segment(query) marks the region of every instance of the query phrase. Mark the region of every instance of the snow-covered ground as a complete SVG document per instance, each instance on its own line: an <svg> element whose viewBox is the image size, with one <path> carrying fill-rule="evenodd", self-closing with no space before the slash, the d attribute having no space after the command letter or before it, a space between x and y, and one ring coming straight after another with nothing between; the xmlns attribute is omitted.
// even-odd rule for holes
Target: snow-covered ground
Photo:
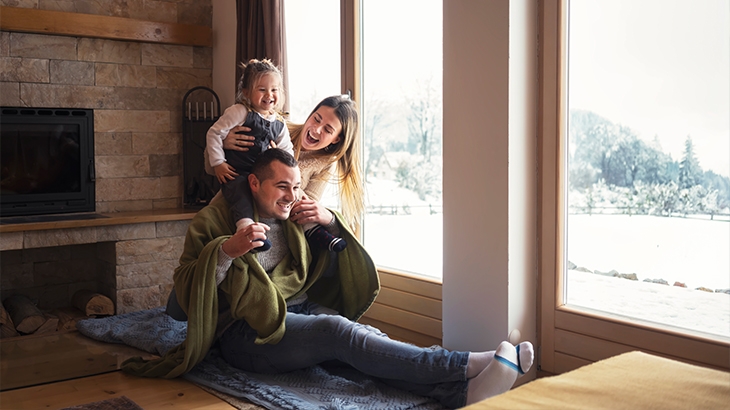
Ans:
<svg viewBox="0 0 730 410"><path fill-rule="evenodd" d="M604 276L578 271L568 271L568 304L594 309L646 321L718 335L730 338L730 294L720 293L712 293L685 288Z"/></svg>
<svg viewBox="0 0 730 410"><path fill-rule="evenodd" d="M431 213L428 202L419 199L415 192L399 187L396 181L370 179L367 188L367 204L370 210L383 206L380 213L366 213L363 230L365 240L364 245L377 265L385 267L393 267L431 277L441 279L443 263L442 255L443 245L443 217L441 208L437 209L435 214ZM393 207L397 208L398 215L390 214ZM405 254L413 257L404 258Z"/></svg>
<svg viewBox="0 0 730 410"><path fill-rule="evenodd" d="M570 215L568 227L569 252L568 259L579 267L603 272L636 273L638 281L604 276L572 270L568 272L568 303L621 315L633 316L643 320L667 324L730 337L730 295L723 293L710 293L694 289L702 286L713 290L730 288L730 223L726 221L645 216L609 215ZM367 214L364 230L366 247L377 264L386 267L394 267L441 279L443 262L442 251L442 214L430 214L427 207L416 207L427 204L393 185L380 192L370 191L370 204L395 204L401 206L400 215ZM670 286L644 282L644 279L665 279ZM406 217L402 213L402 204L410 204L411 215ZM671 286L675 281L687 284L687 288ZM402 255L410 255L405 262Z"/></svg>
<svg viewBox="0 0 730 410"><path fill-rule="evenodd" d="M574 270L567 272L567 303L663 324L730 337L730 293L711 293L695 289L701 287L713 290L730 289L730 223L724 221L646 216L606 215L570 215L568 219L568 261L592 271L628 273L636 273L638 281L606 276ZM670 286L642 281L645 279L664 279ZM672 286L675 282L685 283L687 288Z"/></svg>
<svg viewBox="0 0 730 410"><path fill-rule="evenodd" d="M640 281L647 279L664 279L671 285L676 281L684 283L690 288L705 287L713 290L730 288L730 222L682 218L671 218L651 216L605 215L570 215L568 219L568 260L580 267L603 272L615 270L621 273L636 273Z"/></svg>

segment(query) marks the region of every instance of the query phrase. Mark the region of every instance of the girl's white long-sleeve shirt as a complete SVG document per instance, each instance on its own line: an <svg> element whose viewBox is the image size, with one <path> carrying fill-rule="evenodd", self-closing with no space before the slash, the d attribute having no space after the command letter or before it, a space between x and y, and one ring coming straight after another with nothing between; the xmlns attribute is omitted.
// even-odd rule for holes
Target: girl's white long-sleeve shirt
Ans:
<svg viewBox="0 0 730 410"><path fill-rule="evenodd" d="M213 167L217 166L226 161L223 146L223 141L227 136L231 129L244 123L249 111L243 104L234 104L226 109L223 114L209 129L206 135L206 148L205 152L207 157L206 165ZM275 140L277 147L293 155L293 146L286 123ZM276 114L265 116L258 113L262 118L272 122L277 120Z"/></svg>

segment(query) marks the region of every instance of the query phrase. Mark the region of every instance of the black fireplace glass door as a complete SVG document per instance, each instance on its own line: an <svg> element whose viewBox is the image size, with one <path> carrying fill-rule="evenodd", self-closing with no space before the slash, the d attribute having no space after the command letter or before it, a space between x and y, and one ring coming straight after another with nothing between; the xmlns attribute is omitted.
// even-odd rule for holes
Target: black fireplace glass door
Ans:
<svg viewBox="0 0 730 410"><path fill-rule="evenodd" d="M93 212L95 208L95 194L93 120L93 109L62 109L1 107L0 112L0 217L15 216L46 215L80 212Z"/></svg>
<svg viewBox="0 0 730 410"><path fill-rule="evenodd" d="M74 124L35 124L27 125L11 124L2 127L0 141L1 165L0 195L77 193L81 190L79 126Z"/></svg>

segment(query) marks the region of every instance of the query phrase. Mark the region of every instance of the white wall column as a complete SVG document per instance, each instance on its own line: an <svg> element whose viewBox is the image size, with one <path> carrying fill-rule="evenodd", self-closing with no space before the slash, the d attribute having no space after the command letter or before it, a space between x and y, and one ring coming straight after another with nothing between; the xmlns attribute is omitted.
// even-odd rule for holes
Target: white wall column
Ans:
<svg viewBox="0 0 730 410"><path fill-rule="evenodd" d="M537 87L536 62L536 0L511 0L488 1L450 0L444 2L444 248L443 307L444 345L452 350L492 350L517 327L522 332L522 339L536 340L536 146L535 132Z"/></svg>

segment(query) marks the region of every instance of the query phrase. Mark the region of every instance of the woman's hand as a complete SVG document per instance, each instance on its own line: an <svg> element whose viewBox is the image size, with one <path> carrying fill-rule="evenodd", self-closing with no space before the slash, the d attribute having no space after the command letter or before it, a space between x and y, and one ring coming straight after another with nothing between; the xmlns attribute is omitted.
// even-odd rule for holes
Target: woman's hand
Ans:
<svg viewBox="0 0 730 410"><path fill-rule="evenodd" d="M302 225L309 223L313 223L321 225L326 225L330 223L333 217L332 213L316 201L310 199L309 200L305 194L301 199L293 205L290 217L292 221Z"/></svg>
<svg viewBox="0 0 730 410"><path fill-rule="evenodd" d="M222 249L229 257L234 258L241 256L249 252L253 249L263 245L263 240L266 239L266 232L271 229L268 225L261 223L254 223L238 231L230 238L222 244Z"/></svg>
<svg viewBox="0 0 730 410"><path fill-rule="evenodd" d="M250 127L238 126L231 129L228 134L223 140L223 149L242 151L248 151L250 146L254 146L253 142L256 138L245 134L251 131Z"/></svg>

